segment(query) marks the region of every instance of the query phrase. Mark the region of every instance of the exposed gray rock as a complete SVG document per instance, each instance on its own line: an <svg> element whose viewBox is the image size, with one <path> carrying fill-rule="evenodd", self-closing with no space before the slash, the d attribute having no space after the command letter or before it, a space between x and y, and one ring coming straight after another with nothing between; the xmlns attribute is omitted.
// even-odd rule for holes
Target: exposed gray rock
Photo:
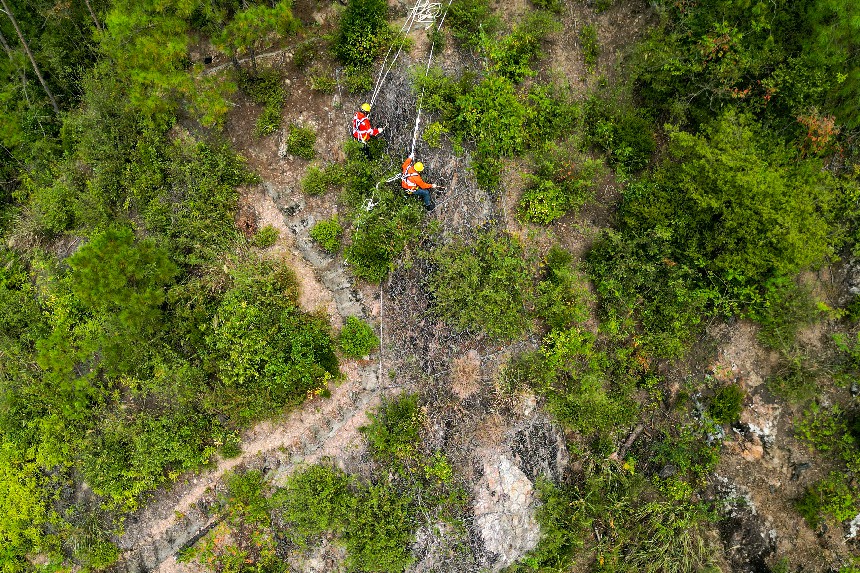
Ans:
<svg viewBox="0 0 860 573"><path fill-rule="evenodd" d="M540 533L540 529L535 516L535 494L533 484L522 470L507 456L490 452L484 462L484 475L475 488L473 508L475 523L485 550L491 557L491 571L498 571L510 565L538 544Z"/></svg>

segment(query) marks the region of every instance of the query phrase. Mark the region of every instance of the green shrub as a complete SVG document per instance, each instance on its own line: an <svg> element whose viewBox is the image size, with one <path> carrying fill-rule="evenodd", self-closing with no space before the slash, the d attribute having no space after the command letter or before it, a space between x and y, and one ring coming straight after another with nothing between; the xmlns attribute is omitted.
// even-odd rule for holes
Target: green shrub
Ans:
<svg viewBox="0 0 860 573"><path fill-rule="evenodd" d="M310 160L314 158L315 154L314 148L317 138L316 133L312 128L306 127L301 127L291 123L286 140L286 146L287 152L303 159Z"/></svg>
<svg viewBox="0 0 860 573"><path fill-rule="evenodd" d="M334 94L337 86L337 83L331 72L323 69L315 69L307 74L310 88L315 91L326 94Z"/></svg>
<svg viewBox="0 0 860 573"><path fill-rule="evenodd" d="M584 61L587 71L591 73L595 71L600 51L600 47L598 42L597 29L595 25L591 24L586 24L580 29L579 36L579 40Z"/></svg>
<svg viewBox="0 0 860 573"><path fill-rule="evenodd" d="M608 161L613 165L621 169L623 174L628 174L641 170L647 166L656 148L656 144L652 133L653 129L651 123L646 119L641 117L632 111L614 110L615 115L603 119L599 119L593 124L591 140L603 149L608 152Z"/></svg>
<svg viewBox="0 0 860 573"><path fill-rule="evenodd" d="M469 92L457 97L456 104L458 110L454 125L458 134L466 135L475 140L479 156L498 157L513 155L524 150L527 142L525 126L531 115L529 108L522 102L513 83L509 79L496 75L489 75Z"/></svg>
<svg viewBox="0 0 860 573"><path fill-rule="evenodd" d="M282 119L281 114L281 105L270 101L266 105L257 120L255 127L255 135L262 137L274 133L280 128Z"/></svg>
<svg viewBox="0 0 860 573"><path fill-rule="evenodd" d="M285 266L275 267L268 263L258 263L233 272L234 285L225 294L216 312L212 330L207 337L212 367L216 368L224 393L237 401L232 413L243 420L255 417L301 399L310 391L324 387L330 379L339 373L327 322L321 318L300 313L296 305L297 288L294 275Z"/></svg>
<svg viewBox="0 0 860 573"><path fill-rule="evenodd" d="M564 0L532 0L532 4L536 7L541 9L548 10L555 13L560 13L562 8L564 5Z"/></svg>
<svg viewBox="0 0 860 573"><path fill-rule="evenodd" d="M572 263L572 256L566 251L557 246L552 246L545 259L545 263L547 270L546 278L539 283L535 307L537 315L542 318L551 330L563 330L586 321L589 315L587 304L591 297L583 278L579 277Z"/></svg>
<svg viewBox="0 0 860 573"><path fill-rule="evenodd" d="M177 412L164 415L143 414L130 418L120 413L101 417L100 432L89 434L84 444L85 449L82 453L83 474L94 491L105 498L107 505L127 511L135 509L144 495L169 479L175 479L182 473L208 463L216 449L211 443L212 421L196 412Z"/></svg>
<svg viewBox="0 0 860 573"><path fill-rule="evenodd" d="M347 67L344 73L344 82L347 89L350 94L357 94L371 91L374 86L374 79L373 71L368 68Z"/></svg>
<svg viewBox="0 0 860 573"><path fill-rule="evenodd" d="M430 148L440 148L442 144L442 136L449 131L439 122L432 122L426 127L422 133L422 140L426 142Z"/></svg>
<svg viewBox="0 0 860 573"><path fill-rule="evenodd" d="M697 486L702 485L719 461L719 446L708 443L704 435L705 431L701 426L683 424L671 429L663 430L662 436L652 447L652 457L651 462L657 467L670 465L677 469L676 478L688 481Z"/></svg>
<svg viewBox="0 0 860 573"><path fill-rule="evenodd" d="M354 221L351 242L345 252L345 257L356 276L374 282L380 282L393 266L396 259L405 248L408 242L418 236L417 226L422 217L420 203L399 193L395 194L390 188L382 188L375 194L378 204L369 211L361 209ZM353 191L358 191L359 187L352 187Z"/></svg>
<svg viewBox="0 0 860 573"><path fill-rule="evenodd" d="M388 8L385 0L350 0L342 16L337 33L333 51L337 58L346 66L366 67L372 64L384 42L388 31L386 20Z"/></svg>
<svg viewBox="0 0 860 573"><path fill-rule="evenodd" d="M306 195L316 196L325 193L328 189L328 179L324 169L313 165L307 168L307 170L301 182L301 189Z"/></svg>
<svg viewBox="0 0 860 573"><path fill-rule="evenodd" d="M854 517L858 511L858 500L856 494L852 491L844 474L840 472L832 472L828 477L808 487L797 502L796 507L798 511L812 528L816 529L822 524L831 520L840 523Z"/></svg>
<svg viewBox="0 0 860 573"><path fill-rule="evenodd" d="M226 506L224 511L232 521L244 525L255 525L266 526L270 525L270 502L268 496L270 488L260 470L248 470L241 473L228 473L225 477L227 488L226 494L221 501Z"/></svg>
<svg viewBox="0 0 860 573"><path fill-rule="evenodd" d="M419 434L422 423L422 413L418 406L418 396L414 394L402 394L391 401L386 401L374 412L367 413L371 424L360 429L367 440L372 454L375 459L389 465L397 465L414 461L420 443Z"/></svg>
<svg viewBox="0 0 860 573"><path fill-rule="evenodd" d="M351 515L344 535L347 552L346 566L348 571L378 571L382 573L401 573L414 561L410 549L414 537L412 533L415 526L415 517L410 498L399 493L391 486L380 484L370 486L359 494L355 509Z"/></svg>
<svg viewBox="0 0 860 573"><path fill-rule="evenodd" d="M535 174L526 177L529 183L520 199L517 216L524 221L542 224L549 224L561 217L571 210L577 210L593 197L595 188L599 178L603 173L603 162L583 157L570 158L568 153L555 146L548 146L538 160Z"/></svg>
<svg viewBox="0 0 860 573"><path fill-rule="evenodd" d="M777 277L766 282L764 286L764 300L750 309L750 316L762 326L758 336L759 340L770 348L786 350L792 348L795 344L797 334L801 328L819 317L819 312L809 288L798 285L796 281L782 277Z"/></svg>
<svg viewBox="0 0 860 573"><path fill-rule="evenodd" d="M490 69L495 73L512 81L518 83L535 73L531 66L534 62L542 57L541 43L547 35L561 29L561 25L556 18L547 12L537 11L526 15L525 19L514 27L510 34L506 34L497 39L491 39L485 35L482 40L484 50L492 62Z"/></svg>
<svg viewBox="0 0 860 573"><path fill-rule="evenodd" d="M338 220L337 215L333 215L331 219L322 220L316 223L309 233L312 239L318 243L323 249L331 253L336 253L341 248L341 237L343 233L343 229Z"/></svg>
<svg viewBox="0 0 860 573"><path fill-rule="evenodd" d="M794 404L801 404L817 396L819 390L817 380L817 373L809 368L804 357L794 356L772 376L766 382L767 389L774 394Z"/></svg>
<svg viewBox="0 0 860 573"><path fill-rule="evenodd" d="M466 46L477 49L481 41L482 33L491 36L499 29L501 22L499 18L494 15L489 0L453 0L449 6L446 23L451 30L453 37Z"/></svg>
<svg viewBox="0 0 860 573"><path fill-rule="evenodd" d="M250 99L264 108L257 120L255 130L256 135L263 136L273 133L279 129L281 124L281 110L286 99L287 95L281 75L274 71L268 70L255 76L240 73L239 84L240 88Z"/></svg>
<svg viewBox="0 0 860 573"><path fill-rule="evenodd" d="M257 247L263 249L273 246L277 241L279 237L279 230L270 225L267 225L257 231L252 241L252 244Z"/></svg>
<svg viewBox="0 0 860 573"><path fill-rule="evenodd" d="M359 319L351 316L347 318L345 323L339 335L338 342L342 352L348 357L355 358L360 358L370 354L379 348L379 340L371 326Z"/></svg>
<svg viewBox="0 0 860 573"><path fill-rule="evenodd" d="M743 407L743 403L745 395L742 389L736 385L730 385L718 388L708 405L707 410L711 417L717 422L721 424L731 424L738 420Z"/></svg>
<svg viewBox="0 0 860 573"><path fill-rule="evenodd" d="M434 251L431 256L437 270L429 281L429 287L435 298L434 311L458 328L482 330L492 337L511 341L532 329L530 313L534 294L534 268L517 239L507 234L495 232L479 232L468 242L459 239Z"/></svg>
<svg viewBox="0 0 860 573"><path fill-rule="evenodd" d="M293 51L293 64L300 70L305 70L308 66L314 62L321 48L320 42L315 37L301 42L296 45Z"/></svg>
<svg viewBox="0 0 860 573"><path fill-rule="evenodd" d="M290 475L284 489L277 492L273 497L273 504L277 512L289 526L286 530L292 541L306 546L311 539L329 531L341 534L346 529L349 519L357 500L351 488L353 480L338 469L320 465L314 465Z"/></svg>

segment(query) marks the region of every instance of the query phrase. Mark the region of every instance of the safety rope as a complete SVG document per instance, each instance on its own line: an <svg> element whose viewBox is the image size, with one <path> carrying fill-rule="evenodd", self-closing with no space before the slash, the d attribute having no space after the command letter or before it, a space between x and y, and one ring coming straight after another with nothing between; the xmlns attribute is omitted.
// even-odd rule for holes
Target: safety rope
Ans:
<svg viewBox="0 0 860 573"><path fill-rule="evenodd" d="M408 11L407 18L400 30L398 35L403 37L408 36L415 24L432 24L438 16L441 8L441 2L431 2L428 0L417 0L416 4ZM370 101L370 106L374 105L383 85L389 74L393 69L399 56L402 52L404 42L400 40L398 49L389 65L388 59L395 44L391 44L385 56L374 86Z"/></svg>
<svg viewBox="0 0 860 573"><path fill-rule="evenodd" d="M413 134L410 151L410 156L413 156L417 139L420 123L422 111L424 93L426 88L422 86L422 90L418 100L418 109L416 117L416 121ZM429 73L435 48L435 42L431 42L431 48L427 63L425 70L425 75ZM437 25L436 32L439 32L446 16L452 0L449 0L441 19L439 21Z"/></svg>

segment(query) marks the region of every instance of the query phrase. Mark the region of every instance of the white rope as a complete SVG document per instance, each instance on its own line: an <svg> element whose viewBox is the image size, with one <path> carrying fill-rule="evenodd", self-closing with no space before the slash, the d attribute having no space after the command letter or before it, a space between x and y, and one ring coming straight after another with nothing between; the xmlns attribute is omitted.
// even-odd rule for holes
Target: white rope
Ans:
<svg viewBox="0 0 860 573"><path fill-rule="evenodd" d="M420 124L425 88L422 86L422 91L419 97L418 104L418 108L411 146L410 153L413 157ZM425 75L429 73L435 47L435 42L432 42L430 52L425 70ZM439 32L446 16L452 0L449 0L444 12L436 28L437 33Z"/></svg>
<svg viewBox="0 0 860 573"><path fill-rule="evenodd" d="M441 2L431 2L428 0L417 0L416 4L408 11L407 18L400 30L399 36L407 37L415 24L432 24L439 15L441 8ZM388 64L388 58L393 48L393 43L389 48L384 59L374 87L369 104L373 106L387 77L392 70L403 49L404 42L401 41L397 51L390 64Z"/></svg>

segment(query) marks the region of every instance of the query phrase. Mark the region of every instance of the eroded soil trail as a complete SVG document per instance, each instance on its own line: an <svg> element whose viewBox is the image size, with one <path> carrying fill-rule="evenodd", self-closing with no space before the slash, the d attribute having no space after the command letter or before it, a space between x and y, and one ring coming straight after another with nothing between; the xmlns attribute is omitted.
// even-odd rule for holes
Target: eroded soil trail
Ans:
<svg viewBox="0 0 860 573"><path fill-rule="evenodd" d="M218 522L209 511L226 473L241 466L260 468L275 483L280 483L298 467L316 462L323 457L331 457L339 462L358 453L361 446L359 428L367 422L366 411L377 406L384 393L395 391L380 386L379 361L349 361L340 366L345 379L338 384L332 384L330 398L315 397L281 418L260 423L243 437L242 453L235 458L218 460L214 468L197 475L188 475L167 491L159 492L152 503L128 519L124 533L118 541L124 555L118 570L133 573L148 571L170 572L180 570L175 558L177 551L193 543ZM243 203L253 206L260 226L271 225L281 232L277 243L265 252L266 257L279 259L294 269L300 284L300 304L306 312L325 311L336 328L346 316L367 317L361 293L355 289L343 266L317 249L311 242L307 232L314 217L309 216L300 197L291 198L267 181L258 188L243 190ZM280 196L280 204L276 204L271 195Z"/></svg>

